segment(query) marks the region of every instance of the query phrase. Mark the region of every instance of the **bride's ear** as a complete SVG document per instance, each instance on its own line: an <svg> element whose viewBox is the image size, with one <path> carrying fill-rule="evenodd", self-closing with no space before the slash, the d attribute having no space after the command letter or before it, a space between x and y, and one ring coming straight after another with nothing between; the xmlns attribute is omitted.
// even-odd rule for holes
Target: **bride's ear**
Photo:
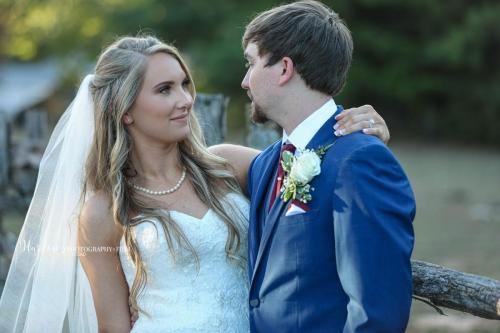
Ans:
<svg viewBox="0 0 500 333"><path fill-rule="evenodd" d="M287 57L285 57L281 59L281 72L278 84L280 85L280 86L285 84L290 81L290 80L293 76L295 67L293 62L291 58Z"/></svg>
<svg viewBox="0 0 500 333"><path fill-rule="evenodd" d="M122 120L125 125L129 125L133 123L133 119L131 115L127 112L128 113L125 113L122 119Z"/></svg>

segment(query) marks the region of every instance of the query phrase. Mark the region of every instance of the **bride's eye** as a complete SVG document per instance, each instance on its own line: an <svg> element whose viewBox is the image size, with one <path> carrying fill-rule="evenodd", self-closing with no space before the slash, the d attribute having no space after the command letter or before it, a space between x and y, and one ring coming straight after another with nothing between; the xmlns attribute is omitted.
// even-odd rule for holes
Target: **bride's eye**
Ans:
<svg viewBox="0 0 500 333"><path fill-rule="evenodd" d="M159 89L159 91L161 94L166 94L170 92L170 86L168 85L164 86Z"/></svg>

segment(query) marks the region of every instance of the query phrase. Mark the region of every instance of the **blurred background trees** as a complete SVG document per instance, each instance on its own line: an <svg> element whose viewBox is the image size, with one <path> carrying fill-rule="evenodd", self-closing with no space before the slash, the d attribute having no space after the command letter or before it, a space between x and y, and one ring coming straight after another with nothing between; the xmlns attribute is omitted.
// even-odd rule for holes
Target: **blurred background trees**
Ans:
<svg viewBox="0 0 500 333"><path fill-rule="evenodd" d="M345 19L353 34L355 45L355 55L347 86L336 101L346 106L372 104L384 115L395 135L426 140L439 140L500 145L500 73L500 2L491 0L464 0L444 1L422 0L338 0L324 2L336 10ZM245 70L241 47L241 36L246 24L254 14L281 2L270 0L241 1L219 0L186 0L181 2L166 0L0 0L0 60L36 61L56 57L63 67L69 83L74 84L76 80L75 69L88 70L103 47L122 34L135 35L140 32L154 34L176 45L190 62L198 89L205 92L222 92L231 97L229 121L231 127L236 128L243 125L242 109L247 97L239 86Z"/></svg>

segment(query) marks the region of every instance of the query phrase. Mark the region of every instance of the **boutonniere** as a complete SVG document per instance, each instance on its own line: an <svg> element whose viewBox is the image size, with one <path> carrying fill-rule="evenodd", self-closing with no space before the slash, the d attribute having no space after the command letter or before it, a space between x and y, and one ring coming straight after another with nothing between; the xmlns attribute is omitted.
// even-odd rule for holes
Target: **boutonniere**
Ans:
<svg viewBox="0 0 500 333"><path fill-rule="evenodd" d="M296 199L303 203L306 203L312 200L312 196L310 192L314 190L309 184L313 178L321 173L321 159L326 152L333 144L321 147L316 150L309 149L302 151L297 157L289 151L284 151L281 162L285 175L283 182L281 198L285 202L291 199Z"/></svg>

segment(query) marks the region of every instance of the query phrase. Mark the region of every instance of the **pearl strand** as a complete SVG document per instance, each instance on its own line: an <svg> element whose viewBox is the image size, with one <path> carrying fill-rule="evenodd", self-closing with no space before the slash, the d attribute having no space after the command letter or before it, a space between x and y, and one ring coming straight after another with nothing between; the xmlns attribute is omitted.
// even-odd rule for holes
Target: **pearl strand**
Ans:
<svg viewBox="0 0 500 333"><path fill-rule="evenodd" d="M186 175L186 169L184 166L183 171L181 177L175 186L169 189L161 191L155 191L139 186L135 184L130 181L127 181L130 186L137 190L147 194L160 196L172 193L179 189L185 179Z"/></svg>

